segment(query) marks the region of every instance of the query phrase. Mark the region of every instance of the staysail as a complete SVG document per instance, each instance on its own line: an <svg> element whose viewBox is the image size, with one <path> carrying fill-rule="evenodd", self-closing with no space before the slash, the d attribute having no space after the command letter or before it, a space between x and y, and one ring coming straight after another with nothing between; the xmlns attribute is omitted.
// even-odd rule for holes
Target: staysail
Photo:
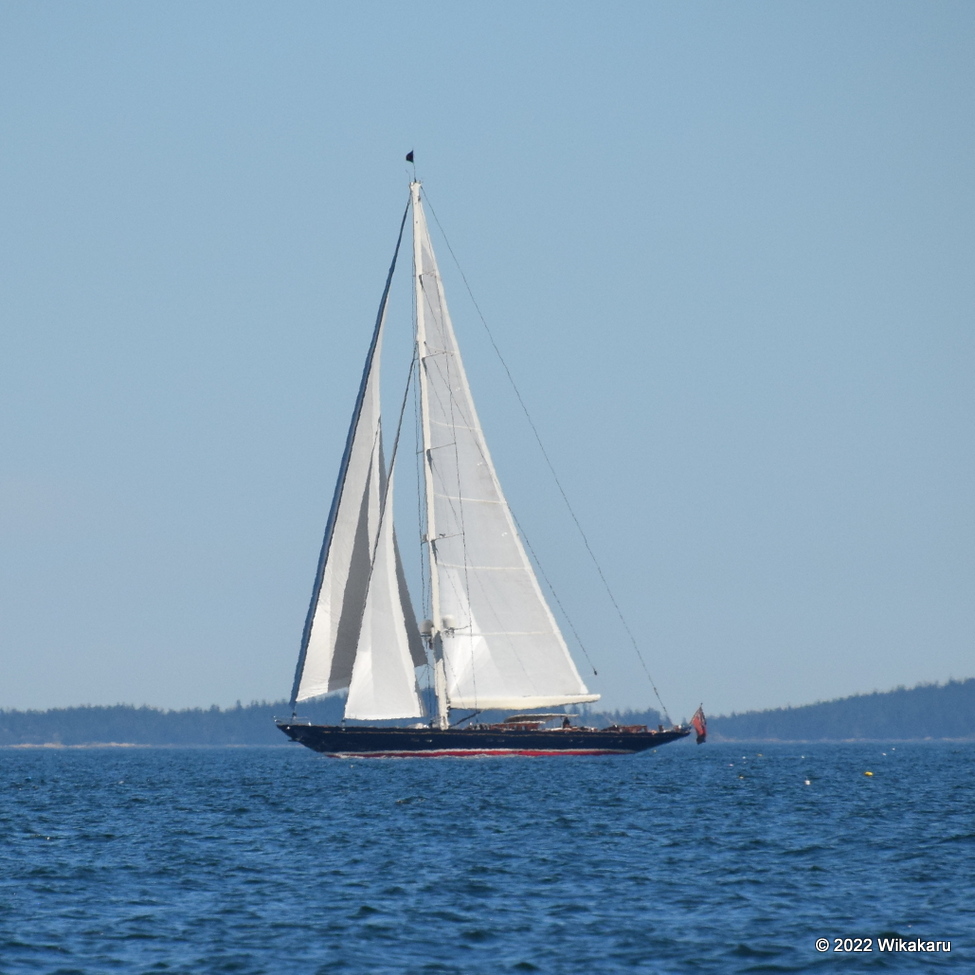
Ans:
<svg viewBox="0 0 975 975"><path fill-rule="evenodd" d="M421 716L413 667L425 662L418 631L403 577L392 525L392 479L387 483L382 450L379 362L390 283L406 219L405 215L387 280L356 403L323 544L314 590L306 621L292 695L292 704L334 691L349 689L346 717L377 719Z"/></svg>
<svg viewBox="0 0 975 975"><path fill-rule="evenodd" d="M418 636L411 640L411 636L418 633L407 596L401 585L402 573L398 568L398 556L393 529L392 506L392 474L379 513L380 523L370 579L344 716L351 719L374 720L395 717L418 717L422 713L417 695L414 667L425 662ZM415 651L418 659L414 659L411 649Z"/></svg>
<svg viewBox="0 0 975 975"><path fill-rule="evenodd" d="M496 475L475 408L455 338L417 184L413 183L414 258L421 393L424 404L424 454L428 496L428 539L434 601L434 634L440 645L447 702L454 708L524 709L596 701L600 696L589 692L575 666L528 559Z"/></svg>

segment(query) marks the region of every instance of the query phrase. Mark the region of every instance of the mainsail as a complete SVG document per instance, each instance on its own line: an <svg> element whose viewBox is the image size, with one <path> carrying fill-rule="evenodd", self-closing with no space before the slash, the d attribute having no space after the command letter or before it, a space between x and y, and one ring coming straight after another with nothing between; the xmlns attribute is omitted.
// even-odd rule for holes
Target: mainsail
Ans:
<svg viewBox="0 0 975 975"><path fill-rule="evenodd" d="M454 708L524 709L594 701L600 696L589 692L580 677L528 559L501 488L481 428L455 338L417 184L412 184L418 356L424 417L424 452L428 498L427 511L434 633L440 649L447 702Z"/></svg>

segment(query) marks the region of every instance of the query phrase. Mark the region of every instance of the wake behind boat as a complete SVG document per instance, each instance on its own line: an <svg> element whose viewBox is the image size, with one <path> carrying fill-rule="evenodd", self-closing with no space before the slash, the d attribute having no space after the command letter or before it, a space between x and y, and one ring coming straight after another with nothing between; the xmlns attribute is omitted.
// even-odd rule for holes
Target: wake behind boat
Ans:
<svg viewBox="0 0 975 975"><path fill-rule="evenodd" d="M591 755L637 753L689 735L691 729L680 726L653 731L643 726L603 729L572 727L570 716L523 712L598 701L582 680L538 582L498 480L478 418L455 337L425 217L419 181L413 182L374 328L326 528L291 697L292 720L277 722L284 734L316 751L335 756ZM387 465L382 438L379 368L390 290L407 218L412 212L415 309L415 364L418 380L425 512L421 526L429 617L417 625L393 525L393 488L399 429ZM336 691L347 691L344 719L372 722L425 717L413 727L315 726L295 717L297 704ZM487 709L519 712L501 723L451 727L451 711L472 712L462 722ZM430 666L437 713L425 716L415 670Z"/></svg>

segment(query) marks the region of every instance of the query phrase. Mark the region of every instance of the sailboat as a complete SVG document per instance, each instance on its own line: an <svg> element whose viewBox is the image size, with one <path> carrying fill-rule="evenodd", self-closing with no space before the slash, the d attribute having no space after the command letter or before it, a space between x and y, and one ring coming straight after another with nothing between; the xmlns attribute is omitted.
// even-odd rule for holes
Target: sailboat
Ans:
<svg viewBox="0 0 975 975"><path fill-rule="evenodd" d="M414 178L374 327L333 498L302 638L291 698L292 719L277 723L287 737L325 755L368 757L519 755L528 756L636 753L688 736L689 727L599 729L574 726L572 716L550 709L598 701L582 680L542 591L498 479L476 411L452 325L424 211L420 182ZM396 445L387 464L382 435L379 371L390 289L406 225L412 213L415 314L415 366L418 378L424 513L421 531L430 616L417 624L392 519ZM297 704L337 691L347 692L342 725L315 725L297 717ZM515 712L498 723L478 724L471 720L483 711ZM432 694L421 694L416 675L421 666L432 670ZM393 720L419 719L406 727L379 723ZM435 699L435 713L427 715L423 697Z"/></svg>

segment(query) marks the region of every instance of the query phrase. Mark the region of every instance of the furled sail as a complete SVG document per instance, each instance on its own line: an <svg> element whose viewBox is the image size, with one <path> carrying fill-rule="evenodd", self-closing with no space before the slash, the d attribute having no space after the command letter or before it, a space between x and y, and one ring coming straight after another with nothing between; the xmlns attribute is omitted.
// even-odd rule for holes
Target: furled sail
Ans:
<svg viewBox="0 0 975 975"><path fill-rule="evenodd" d="M418 631L404 581L392 526L392 484L387 485L382 454L379 361L389 288L388 277L361 383L325 535L313 596L306 621L291 704L338 690L350 688L347 716L377 719L419 716L421 711L413 668L425 661Z"/></svg>
<svg viewBox="0 0 975 975"><path fill-rule="evenodd" d="M413 184L414 242L419 352L427 409L425 453L432 504L431 572L435 572L439 619L434 621L442 646L447 698L451 707L519 709L596 701L580 678L525 552L495 472L476 413L444 297L444 293L419 194L419 184Z"/></svg>

